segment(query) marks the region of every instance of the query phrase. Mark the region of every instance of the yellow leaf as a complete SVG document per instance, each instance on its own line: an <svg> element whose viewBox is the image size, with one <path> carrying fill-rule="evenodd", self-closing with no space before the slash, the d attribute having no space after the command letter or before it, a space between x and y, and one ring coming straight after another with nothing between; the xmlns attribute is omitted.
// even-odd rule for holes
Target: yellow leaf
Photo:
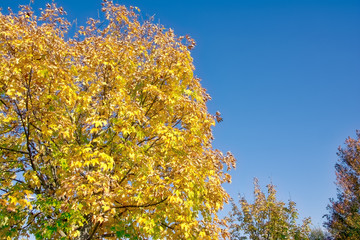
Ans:
<svg viewBox="0 0 360 240"><path fill-rule="evenodd" d="M110 208L110 206L106 205L104 205L103 208L104 212L108 211Z"/></svg>

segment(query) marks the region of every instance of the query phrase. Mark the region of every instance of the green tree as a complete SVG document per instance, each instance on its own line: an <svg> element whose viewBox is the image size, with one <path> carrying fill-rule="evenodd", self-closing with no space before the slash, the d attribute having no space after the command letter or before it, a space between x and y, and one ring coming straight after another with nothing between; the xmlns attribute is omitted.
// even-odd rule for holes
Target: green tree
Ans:
<svg viewBox="0 0 360 240"><path fill-rule="evenodd" d="M345 147L339 147L338 156L338 161L335 166L336 176L336 182L338 194L336 200L332 199L329 201L332 202L328 206L329 213L326 215L327 221L325 222L325 226L335 239L360 239L360 132L356 131L357 138L355 139L349 137L345 142Z"/></svg>
<svg viewBox="0 0 360 240"><path fill-rule="evenodd" d="M309 239L310 240L331 240L330 234L322 229L323 228L317 227L316 228L312 228L310 232Z"/></svg>
<svg viewBox="0 0 360 240"><path fill-rule="evenodd" d="M261 191L257 178L254 179L254 194L255 200L253 204L249 203L244 197L239 200L240 209L232 199L232 210L228 218L232 239L241 239L241 234L247 235L251 240L258 240L297 239L308 239L310 228L310 218L304 219L302 225L297 224L298 215L295 202L289 201L287 207L285 203L277 200L275 186L271 184L267 184L267 195Z"/></svg>
<svg viewBox="0 0 360 240"><path fill-rule="evenodd" d="M207 112L206 101L210 98L193 73L194 69L190 52L195 43L190 37L177 37L171 29L166 29L149 21L140 21L137 8L126 8L104 0L102 9L106 19L102 22L90 18L86 27L80 27L73 39L65 39L69 24L64 17L64 9L49 3L40 16L36 16L30 7L24 5L19 13L0 14L0 239L16 239L33 234L39 239L215 239L228 236L221 228L217 213L230 197L220 184L231 181L226 171L236 164L231 154L225 155L212 147L212 127L219 115L213 116Z"/></svg>

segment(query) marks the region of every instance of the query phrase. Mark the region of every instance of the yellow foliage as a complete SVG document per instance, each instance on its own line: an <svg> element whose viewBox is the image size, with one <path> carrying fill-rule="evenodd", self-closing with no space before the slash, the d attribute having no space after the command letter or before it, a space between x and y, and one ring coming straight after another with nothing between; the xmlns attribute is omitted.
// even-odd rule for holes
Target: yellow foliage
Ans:
<svg viewBox="0 0 360 240"><path fill-rule="evenodd" d="M288 205L283 202L276 199L276 190L274 184L267 184L267 197L261 190L256 177L254 180L254 196L255 198L254 203L249 203L244 197L240 199L240 210L233 200L232 203L232 211L229 218L227 219L230 223L231 234L235 237L245 233L251 239L288 239L292 240L299 239L309 239L310 226L311 222L310 218L305 218L302 225L298 225L297 222L298 215L295 202L289 200Z"/></svg>
<svg viewBox="0 0 360 240"><path fill-rule="evenodd" d="M73 39L64 39L69 24L64 17L65 11L54 4L48 4L40 17L35 16L31 9L26 5L18 14L0 15L0 163L0 189L7 193L0 196L0 217L6 216L9 220L0 224L0 238L18 238L25 235L30 231L43 239L75 239L90 231L93 238L110 239L118 235L157 239L216 239L226 235L215 215L230 198L220 184L230 181L230 176L223 171L223 166L232 167L236 163L231 154L225 156L219 151L212 148L214 117L207 112L206 103L209 97L193 74L194 68L189 50L193 45L193 39L177 37L171 29L167 30L149 21L141 22L138 16L139 9L129 9L105 0L102 7L107 20L104 24L90 18L86 27L80 27ZM19 231L8 231L14 227Z"/></svg>

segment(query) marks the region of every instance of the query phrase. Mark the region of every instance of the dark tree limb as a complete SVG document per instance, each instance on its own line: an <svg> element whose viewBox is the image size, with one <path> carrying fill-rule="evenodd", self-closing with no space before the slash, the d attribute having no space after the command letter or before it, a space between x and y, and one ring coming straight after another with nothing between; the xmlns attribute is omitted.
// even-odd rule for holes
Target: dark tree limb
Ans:
<svg viewBox="0 0 360 240"><path fill-rule="evenodd" d="M168 199L168 197L165 198L157 202L153 203L146 204L140 205L128 205L116 206L113 208L144 208L158 205L162 203ZM120 204L117 200L116 203Z"/></svg>
<svg viewBox="0 0 360 240"><path fill-rule="evenodd" d="M17 152L22 154L26 154L29 155L29 152L27 152L19 150L12 149L3 147L0 147L0 150L4 150L8 151Z"/></svg>

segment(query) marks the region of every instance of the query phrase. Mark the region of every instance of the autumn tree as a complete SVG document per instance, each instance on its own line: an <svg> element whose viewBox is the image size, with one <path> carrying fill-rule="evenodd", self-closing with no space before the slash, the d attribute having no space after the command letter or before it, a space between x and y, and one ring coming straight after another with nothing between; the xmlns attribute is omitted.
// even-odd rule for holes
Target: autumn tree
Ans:
<svg viewBox="0 0 360 240"><path fill-rule="evenodd" d="M339 158L335 166L336 176L336 183L338 192L336 200L332 199L329 201L332 202L328 206L329 213L326 216L327 220L325 225L329 231L334 237L336 239L360 239L360 131L357 131L357 139L351 138L346 139L345 143L345 147L339 147L339 150L337 154Z"/></svg>
<svg viewBox="0 0 360 240"><path fill-rule="evenodd" d="M231 181L227 172L236 162L230 153L225 155L212 147L212 128L216 118L208 113L205 102L210 98L193 73L194 69L190 52L195 42L189 37L177 37L173 31L147 21L139 21L139 9L116 5L109 1L103 1L104 21L91 19L71 38L65 38L70 25L64 16L64 10L51 3L37 17L29 6L23 6L18 13L0 14L0 226L0 239L16 239L33 234L38 239L213 239L227 237L216 214L230 198L220 184Z"/></svg>
<svg viewBox="0 0 360 240"><path fill-rule="evenodd" d="M240 209L232 199L232 210L228 219L230 224L231 235L231 239L244 239L244 234L253 240L265 240L292 239L300 240L309 239L310 226L310 218L305 218L301 225L297 224L298 214L295 202L289 201L287 205L283 202L276 199L276 190L274 184L267 184L267 195L262 192L257 180L255 177L254 184L254 203L249 203L243 196L239 201Z"/></svg>
<svg viewBox="0 0 360 240"><path fill-rule="evenodd" d="M325 232L322 228L318 227L314 227L316 228L312 228L310 232L309 239L310 240L332 240L331 236L330 235L326 230Z"/></svg>

